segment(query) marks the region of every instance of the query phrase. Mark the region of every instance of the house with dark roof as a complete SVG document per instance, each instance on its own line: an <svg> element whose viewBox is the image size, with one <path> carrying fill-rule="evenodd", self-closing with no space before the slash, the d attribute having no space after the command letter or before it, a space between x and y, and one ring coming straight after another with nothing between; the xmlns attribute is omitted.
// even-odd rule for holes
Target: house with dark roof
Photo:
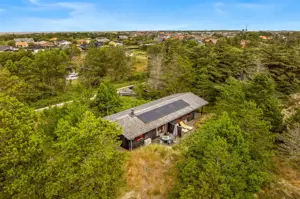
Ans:
<svg viewBox="0 0 300 199"><path fill-rule="evenodd" d="M0 46L0 52L13 51L14 51L14 48L10 46Z"/></svg>
<svg viewBox="0 0 300 199"><path fill-rule="evenodd" d="M121 136L122 144L121 146L126 149L132 150L133 149L143 145L154 139L159 138L163 134L168 132L172 134L174 132L174 128L177 128L177 134L172 136L183 136L183 132L182 128L178 124L182 122L192 121L195 117L195 111L200 108L208 104L208 102L194 94L190 92L186 93L180 93L168 96L130 109L111 115L104 117L103 119L118 123L122 127L123 131L123 135Z"/></svg>
<svg viewBox="0 0 300 199"><path fill-rule="evenodd" d="M27 48L26 49L33 52L33 54L35 54L41 51L45 51L46 47L40 46L30 46Z"/></svg>
<svg viewBox="0 0 300 199"><path fill-rule="evenodd" d="M58 41L56 42L58 46L65 46L70 45L73 43L69 41L61 40L62 41Z"/></svg>
<svg viewBox="0 0 300 199"><path fill-rule="evenodd" d="M160 43L164 41L166 39L162 37L157 37L153 39L153 42L156 43Z"/></svg>
<svg viewBox="0 0 300 199"><path fill-rule="evenodd" d="M14 41L17 42L22 42L33 43L34 41L34 39L32 38L15 38Z"/></svg>

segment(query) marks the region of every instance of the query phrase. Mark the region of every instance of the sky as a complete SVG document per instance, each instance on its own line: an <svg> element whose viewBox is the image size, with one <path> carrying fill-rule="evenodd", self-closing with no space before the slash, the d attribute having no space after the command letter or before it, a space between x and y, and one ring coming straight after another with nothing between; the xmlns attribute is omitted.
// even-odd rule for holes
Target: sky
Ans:
<svg viewBox="0 0 300 199"><path fill-rule="evenodd" d="M300 0L192 0L0 0L0 32L73 31L114 31L137 30L238 30L245 29L247 25L249 30L300 30Z"/></svg>

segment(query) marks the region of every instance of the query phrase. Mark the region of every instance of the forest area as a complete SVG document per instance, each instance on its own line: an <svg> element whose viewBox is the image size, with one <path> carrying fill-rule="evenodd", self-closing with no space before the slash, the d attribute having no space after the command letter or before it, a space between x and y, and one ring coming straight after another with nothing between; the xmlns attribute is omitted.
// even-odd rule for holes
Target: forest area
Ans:
<svg viewBox="0 0 300 199"><path fill-rule="evenodd" d="M202 43L192 40L183 40L169 39L138 50L134 56L129 56L125 47L110 47L92 48L86 51L82 64L73 63L83 52L77 50L75 44L71 49L63 50L59 49L47 50L34 54L24 50L0 53L0 198L90 198L117 199L138 198L178 198L183 199L206 198L258 198L262 199L281 198L295 199L300 197L300 103L300 33L286 33L285 37L274 36L269 40L263 40L258 36L271 33L241 32L230 38L218 36L218 43ZM178 144L170 148L152 145L129 152L121 149L119 137L123 132L118 125L102 119L103 117L162 97L181 92L192 92L208 101L209 105L204 110L205 119L197 124L194 132ZM136 97L120 97L117 93L117 87L133 84ZM38 112L34 109L68 100L74 101L63 106ZM64 79L71 69L79 73L78 81L68 82ZM247 42L245 48L240 44L243 39ZM147 56L146 60L140 56Z"/></svg>

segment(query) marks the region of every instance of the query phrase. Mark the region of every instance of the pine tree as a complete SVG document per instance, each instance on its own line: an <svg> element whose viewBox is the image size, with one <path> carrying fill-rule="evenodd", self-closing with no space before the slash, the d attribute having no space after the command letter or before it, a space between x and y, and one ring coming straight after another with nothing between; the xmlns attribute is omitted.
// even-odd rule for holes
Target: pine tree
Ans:
<svg viewBox="0 0 300 199"><path fill-rule="evenodd" d="M226 114L215 120L212 120L206 124L202 128L195 132L189 137L185 146L184 160L178 165L179 171L179 177L178 192L177 198L189 199L196 198L254 198L253 193L257 192L264 179L264 173L257 165L256 161L252 159L249 149L249 141L244 137L244 133L239 126L233 124Z"/></svg>
<svg viewBox="0 0 300 199"><path fill-rule="evenodd" d="M59 120L55 133L57 138L51 147L51 153L45 154L47 159L44 166L43 172L46 177L42 180L45 184L41 191L41 196L48 198L58 197L59 198L85 198L92 199L101 198L105 199L114 198L118 192L118 188L122 180L122 168L124 156L122 152L116 151L120 144L117 140L122 133L120 129L114 124L96 118L91 112L87 111L83 116L83 119L75 126L71 125L68 121L63 119Z"/></svg>
<svg viewBox="0 0 300 199"><path fill-rule="evenodd" d="M0 194L1 198L37 198L35 194L36 189L34 179L37 173L36 172L37 164L39 164L39 158L42 154L41 145L42 141L41 136L35 128L35 116L34 111L19 102L14 98L7 96L0 96L0 136L1 140L0 147L0 186L1 192Z"/></svg>

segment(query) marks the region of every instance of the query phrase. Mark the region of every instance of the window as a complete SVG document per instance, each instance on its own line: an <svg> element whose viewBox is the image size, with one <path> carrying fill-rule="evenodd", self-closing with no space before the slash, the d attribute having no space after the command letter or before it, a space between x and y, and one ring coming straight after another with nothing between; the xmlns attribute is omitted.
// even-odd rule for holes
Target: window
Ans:
<svg viewBox="0 0 300 199"><path fill-rule="evenodd" d="M157 133L162 133L163 131L163 126L157 128Z"/></svg>
<svg viewBox="0 0 300 199"><path fill-rule="evenodd" d="M167 125L165 125L158 127L156 130L156 136L160 136L158 135L165 132L167 132Z"/></svg>

